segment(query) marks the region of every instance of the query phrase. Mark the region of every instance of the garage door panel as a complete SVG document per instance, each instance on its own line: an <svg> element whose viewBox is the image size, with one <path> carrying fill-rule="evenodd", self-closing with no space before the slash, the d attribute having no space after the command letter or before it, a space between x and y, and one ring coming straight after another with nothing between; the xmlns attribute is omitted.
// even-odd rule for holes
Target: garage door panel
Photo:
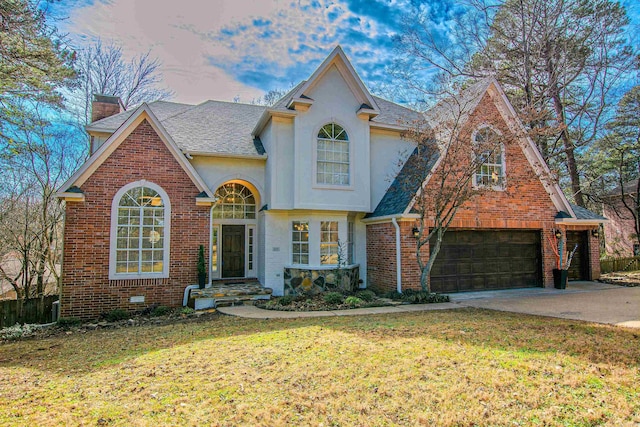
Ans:
<svg viewBox="0 0 640 427"><path fill-rule="evenodd" d="M491 246L483 245L476 248L476 252L478 252L479 256L483 258L495 258L501 256L500 251L501 247L497 246Z"/></svg>
<svg viewBox="0 0 640 427"><path fill-rule="evenodd" d="M468 263L460 263L456 265L451 266L456 269L457 273L460 275L468 275L473 274L472 264Z"/></svg>
<svg viewBox="0 0 640 427"><path fill-rule="evenodd" d="M534 231L449 231L444 236L441 252L435 262L431 276L432 290L439 292L448 292L515 288L541 286L540 232Z"/></svg>

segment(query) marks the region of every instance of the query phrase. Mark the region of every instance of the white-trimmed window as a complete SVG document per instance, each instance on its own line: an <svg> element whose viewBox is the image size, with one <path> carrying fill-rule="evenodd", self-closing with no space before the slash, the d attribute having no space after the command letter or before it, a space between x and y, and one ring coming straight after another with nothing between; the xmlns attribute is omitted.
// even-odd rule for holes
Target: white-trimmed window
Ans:
<svg viewBox="0 0 640 427"><path fill-rule="evenodd" d="M342 185L346 186L350 184L350 164L349 139L346 131L339 125L335 123L330 123L325 125L319 130L317 138L317 162L316 181L318 184L335 185Z"/></svg>
<svg viewBox="0 0 640 427"><path fill-rule="evenodd" d="M338 221L322 221L321 224L320 247L320 258L321 264L338 265Z"/></svg>
<svg viewBox="0 0 640 427"><path fill-rule="evenodd" d="M255 227L247 227L247 234L248 232L247 241L247 254L248 258L247 263L247 268L250 272L254 270L254 260L255 238Z"/></svg>
<svg viewBox="0 0 640 427"><path fill-rule="evenodd" d="M219 200L212 212L212 218L217 219L256 219L256 201L254 196L250 189L239 183L232 183L223 184L216 192L215 197Z"/></svg>
<svg viewBox="0 0 640 427"><path fill-rule="evenodd" d="M212 243L211 250L211 269L212 277L219 277L218 270L219 248L220 224L214 224L212 228L211 245Z"/></svg>
<svg viewBox="0 0 640 427"><path fill-rule="evenodd" d="M354 238L355 238L354 234L355 225L353 221L349 221L347 225L348 226L347 241L347 261L349 265L354 264Z"/></svg>
<svg viewBox="0 0 640 427"><path fill-rule="evenodd" d="M504 153L504 147L500 140L500 135L489 126L485 126L475 132L473 138L473 142L476 148L476 155L477 167L473 182L476 187L485 186L497 188L504 188L505 176Z"/></svg>
<svg viewBox="0 0 640 427"><path fill-rule="evenodd" d="M152 183L144 181L140 181L127 185L119 190L114 197L112 211L110 278L115 279L168 277L169 254L170 218L170 207L169 198L162 188Z"/></svg>
<svg viewBox="0 0 640 427"><path fill-rule="evenodd" d="M292 263L294 264L309 265L309 223L305 221L292 221Z"/></svg>

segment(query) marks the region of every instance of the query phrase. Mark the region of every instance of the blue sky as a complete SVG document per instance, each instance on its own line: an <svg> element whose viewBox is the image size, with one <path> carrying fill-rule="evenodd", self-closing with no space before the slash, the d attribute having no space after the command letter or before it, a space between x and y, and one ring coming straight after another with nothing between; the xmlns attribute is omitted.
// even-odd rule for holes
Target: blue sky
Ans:
<svg viewBox="0 0 640 427"><path fill-rule="evenodd" d="M286 88L308 77L338 43L342 46L367 86L374 87L389 82L385 69L394 57L392 37L400 31L402 18L413 0L208 0L64 0L54 5L56 15L66 17L57 24L70 38L77 49L98 37L121 44L126 55L131 56L149 50L163 62L162 71L166 86L175 92L174 101L196 103L208 99L231 100L238 96L241 102L247 102L272 88ZM456 10L455 0L435 0L428 3L438 20L433 24L445 28L448 23L447 17ZM624 0L636 34L640 33L640 6L637 1Z"/></svg>

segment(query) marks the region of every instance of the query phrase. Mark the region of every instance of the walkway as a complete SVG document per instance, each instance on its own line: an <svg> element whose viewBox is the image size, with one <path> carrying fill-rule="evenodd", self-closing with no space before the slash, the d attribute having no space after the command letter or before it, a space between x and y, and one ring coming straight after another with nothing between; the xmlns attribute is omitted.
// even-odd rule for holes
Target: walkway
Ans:
<svg viewBox="0 0 640 427"><path fill-rule="evenodd" d="M247 305L223 307L216 309L221 313L241 317L257 319L309 318L316 317L344 316L397 313L436 310L443 310L460 308L460 306L454 303L441 303L439 304L414 304L390 306L328 311L307 311L303 312L293 311L279 311L262 309L251 305Z"/></svg>
<svg viewBox="0 0 640 427"><path fill-rule="evenodd" d="M395 313L453 309L470 307L586 321L627 327L640 328L640 287L629 288L595 282L570 282L568 288L564 290L549 288L536 288L494 291L474 292L451 294L451 303L403 305L346 310L299 312L292 312L265 310L249 305L218 308L221 313L235 316L258 319L301 318Z"/></svg>

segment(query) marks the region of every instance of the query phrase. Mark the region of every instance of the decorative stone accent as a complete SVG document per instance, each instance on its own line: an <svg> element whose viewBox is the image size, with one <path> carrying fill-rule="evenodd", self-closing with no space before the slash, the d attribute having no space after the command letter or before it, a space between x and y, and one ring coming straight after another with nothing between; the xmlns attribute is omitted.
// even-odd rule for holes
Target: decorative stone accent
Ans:
<svg viewBox="0 0 640 427"><path fill-rule="evenodd" d="M244 301L249 301L261 299L269 299L272 293L272 289L263 287L258 283L237 283L235 284L214 285L210 287L202 289L195 289L191 291L190 298L194 299L195 309L198 310L215 307L222 303L238 303Z"/></svg>
<svg viewBox="0 0 640 427"><path fill-rule="evenodd" d="M293 268L289 267L284 267L284 295L313 295L324 292L331 291L338 291L351 292L359 288L359 265L351 265L342 268L318 269Z"/></svg>

